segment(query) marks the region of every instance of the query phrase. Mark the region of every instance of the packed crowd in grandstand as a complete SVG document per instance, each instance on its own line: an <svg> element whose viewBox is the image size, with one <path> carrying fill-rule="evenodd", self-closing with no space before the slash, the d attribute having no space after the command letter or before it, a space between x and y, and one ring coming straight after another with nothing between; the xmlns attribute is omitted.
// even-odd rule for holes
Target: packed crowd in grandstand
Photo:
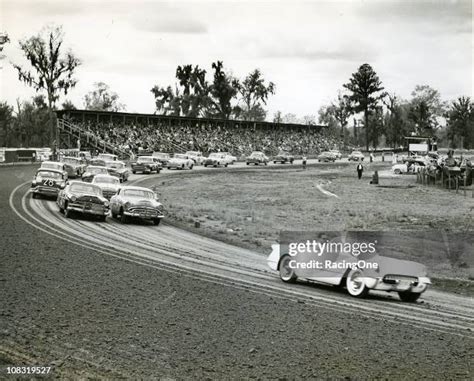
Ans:
<svg viewBox="0 0 474 381"><path fill-rule="evenodd" d="M101 140L112 144L116 147L128 152L137 153L142 150L150 151L173 152L191 150L198 150L206 153L218 151L227 151L239 155L245 155L257 150L273 155L279 151L283 150L299 155L317 154L325 150L336 148L340 142L329 134L325 128L321 130L307 126L303 126L291 128L281 128L270 125L265 127L249 127L239 124L223 126L219 126L202 124L194 126L175 126L166 124L158 125L121 124L111 123L73 122L88 134L94 135Z"/></svg>

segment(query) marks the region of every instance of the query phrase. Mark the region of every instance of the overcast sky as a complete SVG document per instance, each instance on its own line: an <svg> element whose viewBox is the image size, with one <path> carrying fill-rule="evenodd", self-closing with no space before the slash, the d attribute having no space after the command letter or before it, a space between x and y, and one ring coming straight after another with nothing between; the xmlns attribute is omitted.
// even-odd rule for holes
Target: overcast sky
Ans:
<svg viewBox="0 0 474 381"><path fill-rule="evenodd" d="M174 73L178 64L198 64L212 74L211 62L223 59L225 68L241 79L254 68L260 68L266 79L276 83L276 93L268 103L270 120L276 110L299 115L316 115L319 107L332 101L354 71L366 61L375 69L387 90L408 99L416 84L427 84L439 90L444 100L451 100L461 95L472 95L473 74L472 19L472 4L471 0L419 1L406 0L324 1L297 2L293 1L237 2L184 1L168 2L149 1L21 0L0 0L0 29L9 33L11 42L3 51L8 57L2 61L0 98L13 104L17 98L25 99L34 93L19 81L10 62L25 64L17 40L37 34L46 24L63 25L66 44L83 62L77 72L78 86L67 96L79 108L83 108L83 95L92 88L94 82L104 81L117 93L129 112L153 113L154 101L150 89L155 85L166 86L175 83Z"/></svg>

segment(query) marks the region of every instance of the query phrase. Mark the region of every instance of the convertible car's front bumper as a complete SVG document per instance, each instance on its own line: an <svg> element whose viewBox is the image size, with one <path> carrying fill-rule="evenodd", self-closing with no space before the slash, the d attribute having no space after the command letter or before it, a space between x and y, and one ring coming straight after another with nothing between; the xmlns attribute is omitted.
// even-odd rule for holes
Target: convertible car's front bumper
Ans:
<svg viewBox="0 0 474 381"><path fill-rule="evenodd" d="M35 194L38 194L46 196L57 196L59 192L59 188L49 187L41 186L31 187L31 192Z"/></svg>
<svg viewBox="0 0 474 381"><path fill-rule="evenodd" d="M109 208L104 206L100 205L93 204L90 206L83 204L68 203L67 210L90 215L104 216L108 214Z"/></svg>

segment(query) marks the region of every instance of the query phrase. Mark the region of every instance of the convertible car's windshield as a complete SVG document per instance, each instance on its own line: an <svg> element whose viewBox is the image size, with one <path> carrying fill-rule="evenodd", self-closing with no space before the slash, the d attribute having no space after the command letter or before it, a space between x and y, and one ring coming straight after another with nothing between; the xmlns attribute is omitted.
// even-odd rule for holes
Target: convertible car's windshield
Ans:
<svg viewBox="0 0 474 381"><path fill-rule="evenodd" d="M149 191L137 189L126 189L125 191L124 189L123 195L127 197L136 197L149 199L153 199L154 197L154 193Z"/></svg>

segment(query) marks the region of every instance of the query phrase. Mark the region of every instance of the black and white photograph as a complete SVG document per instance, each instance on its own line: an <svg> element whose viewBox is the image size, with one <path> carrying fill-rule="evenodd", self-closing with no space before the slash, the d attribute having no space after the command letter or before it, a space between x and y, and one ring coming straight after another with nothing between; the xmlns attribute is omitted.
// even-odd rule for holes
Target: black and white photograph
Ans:
<svg viewBox="0 0 474 381"><path fill-rule="evenodd" d="M473 0L221 0L0 0L0 380L23 380L470 380L474 379L474 69Z"/></svg>

